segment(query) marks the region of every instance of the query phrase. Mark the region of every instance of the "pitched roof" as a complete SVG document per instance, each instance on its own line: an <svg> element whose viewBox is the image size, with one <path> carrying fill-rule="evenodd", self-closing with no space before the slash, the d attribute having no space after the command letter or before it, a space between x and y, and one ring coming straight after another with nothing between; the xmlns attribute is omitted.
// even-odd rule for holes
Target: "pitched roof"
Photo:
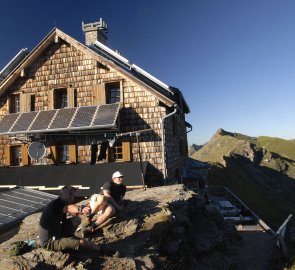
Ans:
<svg viewBox="0 0 295 270"><path fill-rule="evenodd" d="M161 102L170 107L175 103L182 103L185 112L189 113L189 108L181 94L181 100L179 99L180 95L175 95L176 88L173 89L156 78L139 67L134 64L130 64L128 60L117 53L108 47L97 41L88 47L56 28L54 28L31 52L30 54L26 56L24 60L20 62L16 68L3 80L0 86L0 96L5 93L5 92L9 87L20 75L23 69L30 65L34 60L38 58L43 51L53 42L57 43L60 38L75 47L107 67L110 67L118 71L138 84L144 87L158 98Z"/></svg>

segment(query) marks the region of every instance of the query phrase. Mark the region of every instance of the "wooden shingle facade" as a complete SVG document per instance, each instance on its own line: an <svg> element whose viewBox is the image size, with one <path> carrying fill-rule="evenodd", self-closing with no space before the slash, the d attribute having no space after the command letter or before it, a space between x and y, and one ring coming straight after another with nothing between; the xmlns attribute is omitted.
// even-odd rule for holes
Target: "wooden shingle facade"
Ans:
<svg viewBox="0 0 295 270"><path fill-rule="evenodd" d="M185 115L189 109L180 91L171 87L165 88L165 85L126 60L100 42L96 42L87 46L79 42L55 27L37 46L0 84L0 166L12 167L19 166L39 166L46 165L69 166L73 164L98 164L103 163L134 162L145 161L149 163L145 176L146 183L153 185L162 184L164 179L168 181L179 178L181 169L187 157L187 128L191 126L185 121ZM79 113L73 108L84 108L89 118L89 127L64 130L45 128L33 132L32 128L40 113L45 111L48 127L53 123L57 113L62 113L66 108L73 118ZM99 120L103 124L97 128L89 128L93 121L87 110L100 111L114 103L119 105L118 114L114 114L116 123L108 127L103 121L109 115L98 115ZM46 148L46 155L38 160L30 158L28 148L33 141L42 141ZM24 132L14 132L22 123L16 123L21 116L25 119L33 119Z"/></svg>

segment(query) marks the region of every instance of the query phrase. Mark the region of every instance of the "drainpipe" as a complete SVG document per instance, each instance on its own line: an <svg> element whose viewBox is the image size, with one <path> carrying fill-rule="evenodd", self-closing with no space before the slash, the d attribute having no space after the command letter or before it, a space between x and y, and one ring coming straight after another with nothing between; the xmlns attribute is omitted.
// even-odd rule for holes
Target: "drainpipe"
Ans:
<svg viewBox="0 0 295 270"><path fill-rule="evenodd" d="M161 119L161 125L162 141L162 151L163 167L163 173L164 181L166 182L167 173L166 172L166 162L165 147L165 143L164 126L164 120L169 117L176 113L177 111L177 105L176 103L172 106L174 106L174 111L169 114L165 116Z"/></svg>

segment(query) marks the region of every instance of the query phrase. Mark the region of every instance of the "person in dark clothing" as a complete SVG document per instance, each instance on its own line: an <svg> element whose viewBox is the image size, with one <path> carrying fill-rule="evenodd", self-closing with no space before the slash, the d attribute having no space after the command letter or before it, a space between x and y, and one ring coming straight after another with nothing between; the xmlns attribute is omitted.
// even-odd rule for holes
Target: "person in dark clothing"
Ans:
<svg viewBox="0 0 295 270"><path fill-rule="evenodd" d="M126 187L123 183L124 176L121 172L117 171L112 175L112 180L105 183L101 189L100 194L93 194L90 199L90 204L91 214L88 215L88 225L91 224L89 230L94 230L106 221L111 217L115 215L117 211L123 211L122 203L126 192ZM91 223L93 217L96 213L100 214L94 223Z"/></svg>
<svg viewBox="0 0 295 270"><path fill-rule="evenodd" d="M49 250L56 251L75 250L86 249L84 250L100 251L101 247L97 246L91 242L84 239L76 237L74 234L81 221L79 214L86 214L90 212L90 208L71 204L75 196L76 188L69 186L64 186L61 191L58 198L50 202L44 209L41 216L38 229L39 233L39 238L41 246ZM67 219L67 214L74 216Z"/></svg>

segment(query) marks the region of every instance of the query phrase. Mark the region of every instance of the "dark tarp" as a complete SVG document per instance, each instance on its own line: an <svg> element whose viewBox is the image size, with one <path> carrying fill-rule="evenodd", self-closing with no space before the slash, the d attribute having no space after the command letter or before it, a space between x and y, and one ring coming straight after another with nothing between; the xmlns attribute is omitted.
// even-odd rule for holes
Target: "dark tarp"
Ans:
<svg viewBox="0 0 295 270"><path fill-rule="evenodd" d="M187 158L185 165L182 170L182 178L184 182L189 181L198 180L202 180L207 179L208 172L209 168L209 164L208 163L197 160L191 158Z"/></svg>
<svg viewBox="0 0 295 270"><path fill-rule="evenodd" d="M100 188L106 181L111 180L112 174L116 171L120 171L125 175L124 182L125 186L138 186L142 185L141 167L139 162L119 162L115 163L96 164L92 165L88 164L62 165L54 166L56 165L41 165L17 167L0 167L0 188L5 188L6 185L10 186L14 185L28 187L33 187L42 191L46 191L51 193L58 194L61 187L65 185L72 185L78 187L77 196L89 196L94 193L98 192ZM143 175L145 175L148 162L143 162Z"/></svg>

